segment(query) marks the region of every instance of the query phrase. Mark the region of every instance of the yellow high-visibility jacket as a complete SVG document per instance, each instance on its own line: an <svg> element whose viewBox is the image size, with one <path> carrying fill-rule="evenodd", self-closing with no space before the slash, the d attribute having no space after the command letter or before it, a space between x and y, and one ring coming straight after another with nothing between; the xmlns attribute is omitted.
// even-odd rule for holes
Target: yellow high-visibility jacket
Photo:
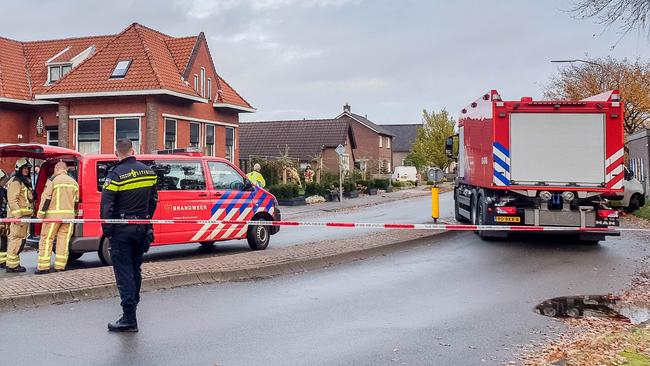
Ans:
<svg viewBox="0 0 650 366"><path fill-rule="evenodd" d="M253 183L253 184L258 186L264 188L266 184L265 180L261 173L260 173L256 171L253 171L247 174L248 179Z"/></svg>
<svg viewBox="0 0 650 366"><path fill-rule="evenodd" d="M9 209L9 215L15 218L19 218L33 215L33 203L34 199L32 190L28 187L16 177L11 177L7 185L7 197Z"/></svg>
<svg viewBox="0 0 650 366"><path fill-rule="evenodd" d="M63 218L70 219L75 217L75 211L76 205L79 200L79 190L77 182L66 173L60 173L49 178L46 183L45 188L41 197L39 210L37 216L39 218Z"/></svg>

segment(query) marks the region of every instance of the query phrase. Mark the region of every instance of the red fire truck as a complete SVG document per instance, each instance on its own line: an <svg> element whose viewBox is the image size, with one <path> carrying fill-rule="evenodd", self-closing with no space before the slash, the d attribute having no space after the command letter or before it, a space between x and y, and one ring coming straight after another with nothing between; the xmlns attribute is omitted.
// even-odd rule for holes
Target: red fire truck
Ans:
<svg viewBox="0 0 650 366"><path fill-rule="evenodd" d="M619 235L616 231L602 229L618 224L618 212L607 207L608 200L622 196L624 173L624 151L623 106L618 90L610 91L579 101L536 101L527 96L515 101L504 101L495 89L479 98L460 112L458 134L447 139L446 144L447 155L454 156L454 140L458 138L458 175L455 186L455 214L457 221L481 225L513 225L579 227L579 240L595 244L607 235ZM508 231L477 231L480 238L505 237Z"/></svg>

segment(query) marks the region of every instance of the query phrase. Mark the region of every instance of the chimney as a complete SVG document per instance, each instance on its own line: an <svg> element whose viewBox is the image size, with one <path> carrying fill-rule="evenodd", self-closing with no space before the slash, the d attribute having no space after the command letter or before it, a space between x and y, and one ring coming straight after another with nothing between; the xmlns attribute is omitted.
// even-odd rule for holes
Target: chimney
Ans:
<svg viewBox="0 0 650 366"><path fill-rule="evenodd" d="M346 101L346 103L343 108L344 113L351 113L351 107Z"/></svg>

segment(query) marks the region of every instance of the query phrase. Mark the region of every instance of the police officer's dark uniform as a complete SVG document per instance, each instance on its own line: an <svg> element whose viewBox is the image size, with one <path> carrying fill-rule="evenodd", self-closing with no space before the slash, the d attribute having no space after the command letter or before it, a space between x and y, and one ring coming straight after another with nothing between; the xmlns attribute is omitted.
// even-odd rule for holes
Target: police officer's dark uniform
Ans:
<svg viewBox="0 0 650 366"><path fill-rule="evenodd" d="M147 250L151 240L152 232L149 225L131 225L102 224L104 236L110 238L110 253L113 264L114 272L123 310L123 316L117 322L107 324L110 331L137 331L136 309L140 299L141 275L141 268L143 253ZM154 171L144 164L136 160L133 155L122 160L108 172L103 188L101 199L101 219L147 219L152 217L156 208L158 198L156 189L157 177Z"/></svg>

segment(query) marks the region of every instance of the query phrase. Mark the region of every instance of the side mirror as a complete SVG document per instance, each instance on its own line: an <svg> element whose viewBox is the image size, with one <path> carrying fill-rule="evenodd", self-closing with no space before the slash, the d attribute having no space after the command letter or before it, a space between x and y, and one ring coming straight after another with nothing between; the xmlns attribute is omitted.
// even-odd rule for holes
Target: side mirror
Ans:
<svg viewBox="0 0 650 366"><path fill-rule="evenodd" d="M254 190L254 186L250 180L246 179L245 178L243 190L246 191L252 191Z"/></svg>
<svg viewBox="0 0 650 366"><path fill-rule="evenodd" d="M448 137L445 142L445 152L448 158L453 158L453 147L454 141L453 137Z"/></svg>

